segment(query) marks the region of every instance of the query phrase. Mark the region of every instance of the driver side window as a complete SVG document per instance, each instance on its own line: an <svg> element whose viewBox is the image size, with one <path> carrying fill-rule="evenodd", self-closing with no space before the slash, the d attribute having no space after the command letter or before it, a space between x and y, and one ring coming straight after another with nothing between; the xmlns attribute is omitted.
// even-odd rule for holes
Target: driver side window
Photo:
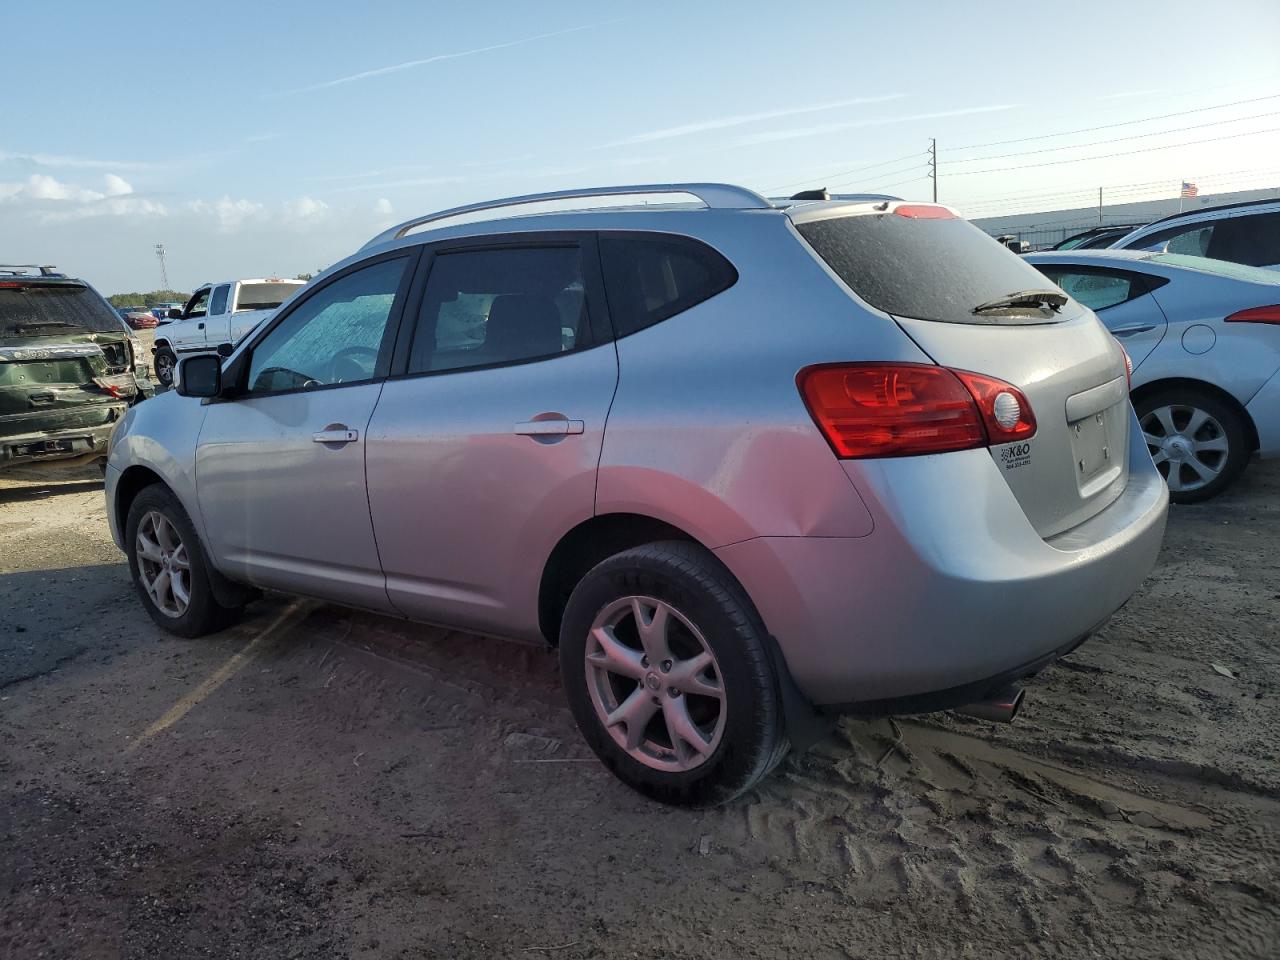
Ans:
<svg viewBox="0 0 1280 960"><path fill-rule="evenodd" d="M273 393L336 384L356 384L374 379L392 309L409 260L403 257L381 261L351 273L325 286L294 309L252 349L247 384L251 393Z"/></svg>

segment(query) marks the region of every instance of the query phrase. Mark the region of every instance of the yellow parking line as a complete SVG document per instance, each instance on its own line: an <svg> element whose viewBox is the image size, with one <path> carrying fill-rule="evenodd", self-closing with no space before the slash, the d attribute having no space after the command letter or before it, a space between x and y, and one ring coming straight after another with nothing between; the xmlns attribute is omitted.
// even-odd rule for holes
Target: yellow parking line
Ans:
<svg viewBox="0 0 1280 960"><path fill-rule="evenodd" d="M143 744L181 719L245 666L258 648L278 630L303 605L301 601L294 601L268 626L231 657L209 677L180 699L162 716L126 747L126 753L131 753L139 749Z"/></svg>

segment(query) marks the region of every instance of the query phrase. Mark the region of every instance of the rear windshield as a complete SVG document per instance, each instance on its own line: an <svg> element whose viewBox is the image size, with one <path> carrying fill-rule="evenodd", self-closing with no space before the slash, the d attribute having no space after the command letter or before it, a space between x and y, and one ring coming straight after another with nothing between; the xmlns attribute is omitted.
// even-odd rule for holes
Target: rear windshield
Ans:
<svg viewBox="0 0 1280 960"><path fill-rule="evenodd" d="M1245 281L1275 284L1280 284L1280 271L1250 266L1223 260L1173 253L1155 254L1149 258L1150 262L1183 267Z"/></svg>
<svg viewBox="0 0 1280 960"><path fill-rule="evenodd" d="M1004 311L999 316L973 314L973 308L1016 292L1047 289L1045 279L1036 269L964 219L913 218L890 213L854 215L799 223L796 229L835 273L867 303L890 314L927 320L960 323L1046 322L1042 311L1030 308L1021 319L1015 311Z"/></svg>
<svg viewBox="0 0 1280 960"><path fill-rule="evenodd" d="M239 296L235 309L240 311L274 309L280 305L302 286L299 284L273 283L256 283L254 284L243 284L240 289Z"/></svg>
<svg viewBox="0 0 1280 960"><path fill-rule="evenodd" d="M38 336L55 335L60 332L77 332L124 333L119 316L94 292L83 284L75 282L46 282L0 281L0 336Z"/></svg>

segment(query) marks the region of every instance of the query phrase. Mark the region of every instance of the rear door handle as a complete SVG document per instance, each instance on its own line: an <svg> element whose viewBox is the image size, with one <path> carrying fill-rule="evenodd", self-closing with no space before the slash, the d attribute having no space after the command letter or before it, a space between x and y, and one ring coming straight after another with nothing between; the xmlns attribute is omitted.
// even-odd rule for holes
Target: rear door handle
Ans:
<svg viewBox="0 0 1280 960"><path fill-rule="evenodd" d="M515 424L514 434L526 436L563 436L573 434L582 434L584 430L584 422L580 420L573 420L559 418L553 419L526 421Z"/></svg>
<svg viewBox="0 0 1280 960"><path fill-rule="evenodd" d="M1147 332L1155 329L1156 324L1138 324L1138 325L1116 328L1111 331L1114 336L1119 337L1123 337L1139 333Z"/></svg>
<svg viewBox="0 0 1280 960"><path fill-rule="evenodd" d="M313 441L319 443L333 443L344 444L358 441L358 431L343 427L329 428L313 433Z"/></svg>

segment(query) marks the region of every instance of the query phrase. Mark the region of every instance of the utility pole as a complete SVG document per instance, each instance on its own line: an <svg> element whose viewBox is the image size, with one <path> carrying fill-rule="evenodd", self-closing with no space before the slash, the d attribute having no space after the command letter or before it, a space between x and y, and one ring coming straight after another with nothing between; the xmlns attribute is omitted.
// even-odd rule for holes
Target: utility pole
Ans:
<svg viewBox="0 0 1280 960"><path fill-rule="evenodd" d="M930 171L929 175L932 180L932 186L933 202L937 203L938 197L937 170L937 143L936 138L931 138L931 146L929 152L929 161Z"/></svg>
<svg viewBox="0 0 1280 960"><path fill-rule="evenodd" d="M1098 193L1098 209L1099 225L1103 225L1103 189L1100 185Z"/></svg>
<svg viewBox="0 0 1280 960"><path fill-rule="evenodd" d="M170 289L167 276L166 255L163 243L156 243L154 247L155 253L159 261L162 274L162 289L166 290Z"/></svg>

